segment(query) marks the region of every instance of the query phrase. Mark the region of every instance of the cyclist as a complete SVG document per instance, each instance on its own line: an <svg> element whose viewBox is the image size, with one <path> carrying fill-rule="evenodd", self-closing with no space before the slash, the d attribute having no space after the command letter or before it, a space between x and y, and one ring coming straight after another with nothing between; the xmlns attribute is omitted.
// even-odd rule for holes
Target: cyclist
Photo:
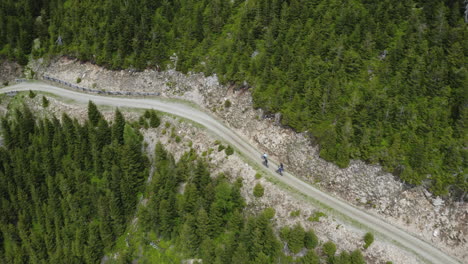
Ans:
<svg viewBox="0 0 468 264"><path fill-rule="evenodd" d="M277 171L281 176L284 170L284 166L281 162L280 164Z"/></svg>
<svg viewBox="0 0 468 264"><path fill-rule="evenodd" d="M266 153L264 153L262 157L264 160L265 167L266 165L268 168L268 157Z"/></svg>

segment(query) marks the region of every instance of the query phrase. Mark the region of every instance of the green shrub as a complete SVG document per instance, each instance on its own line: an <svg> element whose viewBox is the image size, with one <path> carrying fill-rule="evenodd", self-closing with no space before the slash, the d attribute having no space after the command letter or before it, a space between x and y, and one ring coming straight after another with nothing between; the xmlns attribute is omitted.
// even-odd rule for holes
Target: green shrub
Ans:
<svg viewBox="0 0 468 264"><path fill-rule="evenodd" d="M143 116L148 119L149 118L151 117L151 114L149 110L145 110L145 111Z"/></svg>
<svg viewBox="0 0 468 264"><path fill-rule="evenodd" d="M233 154L234 152L234 150L229 144L225 150L226 155L229 156Z"/></svg>
<svg viewBox="0 0 468 264"><path fill-rule="evenodd" d="M138 122L140 126L145 126L146 122L145 118L143 117L145 116L140 116Z"/></svg>
<svg viewBox="0 0 468 264"><path fill-rule="evenodd" d="M176 136L175 139L176 143L180 143L181 141L181 140L180 136Z"/></svg>
<svg viewBox="0 0 468 264"><path fill-rule="evenodd" d="M320 217L326 217L326 214L322 212L318 211L315 211L313 215L308 218L308 221L313 222L318 222L320 219Z"/></svg>
<svg viewBox="0 0 468 264"><path fill-rule="evenodd" d="M220 144L218 147L218 152L220 152L226 148L224 146Z"/></svg>
<svg viewBox="0 0 468 264"><path fill-rule="evenodd" d="M257 172L255 175L256 180L257 179L259 179L263 176L261 174Z"/></svg>
<svg viewBox="0 0 468 264"><path fill-rule="evenodd" d="M304 247L304 243L305 233L304 229L300 224L296 224L290 231L288 239L288 246L291 251L292 252L296 254L300 252Z"/></svg>
<svg viewBox="0 0 468 264"><path fill-rule="evenodd" d="M9 81L4 81L3 84L4 86L8 86L9 85Z"/></svg>
<svg viewBox="0 0 468 264"><path fill-rule="evenodd" d="M167 121L166 120L165 127L168 128L171 126L171 123Z"/></svg>
<svg viewBox="0 0 468 264"><path fill-rule="evenodd" d="M79 76L76 80L76 83L80 83L82 80Z"/></svg>
<svg viewBox="0 0 468 264"><path fill-rule="evenodd" d="M335 255L336 251L336 246L333 242L329 241L325 243L324 243L322 247L324 253L329 257L333 257Z"/></svg>
<svg viewBox="0 0 468 264"><path fill-rule="evenodd" d="M46 108L49 106L49 100L44 96L42 96L42 105L45 109Z"/></svg>
<svg viewBox="0 0 468 264"><path fill-rule="evenodd" d="M374 237L372 233L369 232L365 234L364 239L365 245L364 243L364 248L367 249L374 241Z"/></svg>
<svg viewBox="0 0 468 264"><path fill-rule="evenodd" d="M225 108L228 108L232 105L230 100L226 100L224 104Z"/></svg>
<svg viewBox="0 0 468 264"><path fill-rule="evenodd" d="M35 98L36 97L36 93L31 90L29 90L29 98Z"/></svg>
<svg viewBox="0 0 468 264"><path fill-rule="evenodd" d="M297 211L292 211L290 214L291 217L298 217L300 215L301 211L299 210L295 210Z"/></svg>
<svg viewBox="0 0 468 264"><path fill-rule="evenodd" d="M280 229L280 234L279 234L281 239L285 241L288 241L290 232L290 228L287 226L284 227Z"/></svg>
<svg viewBox="0 0 468 264"><path fill-rule="evenodd" d="M305 233L304 242L304 244L307 249L312 249L316 247L317 246L319 241L318 238L313 230L310 230Z"/></svg>
<svg viewBox="0 0 468 264"><path fill-rule="evenodd" d="M156 112L152 112L150 118L150 125L152 128L156 128L159 127L160 123L160 119L157 115Z"/></svg>
<svg viewBox="0 0 468 264"><path fill-rule="evenodd" d="M267 217L268 219L272 219L275 216L276 212L277 211L273 208L269 207L267 208L263 211L263 212L266 218Z"/></svg>
<svg viewBox="0 0 468 264"><path fill-rule="evenodd" d="M259 183L257 183L254 188L253 193L254 196L257 197L262 197L264 194L264 187Z"/></svg>

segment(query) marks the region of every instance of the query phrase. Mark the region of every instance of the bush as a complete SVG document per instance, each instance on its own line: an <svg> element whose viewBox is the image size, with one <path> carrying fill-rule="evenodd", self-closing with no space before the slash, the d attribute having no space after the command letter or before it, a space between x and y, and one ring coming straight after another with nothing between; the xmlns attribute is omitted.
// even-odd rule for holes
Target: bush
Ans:
<svg viewBox="0 0 468 264"><path fill-rule="evenodd" d="M146 124L146 120L145 120L144 116L140 116L139 119L138 123L139 123L140 126L144 126Z"/></svg>
<svg viewBox="0 0 468 264"><path fill-rule="evenodd" d="M315 248L318 244L319 241L318 238L313 230L310 230L305 233L304 242L305 246L307 249L311 249Z"/></svg>
<svg viewBox="0 0 468 264"><path fill-rule="evenodd" d="M255 176L256 179L259 179L263 176L259 173L256 173Z"/></svg>
<svg viewBox="0 0 468 264"><path fill-rule="evenodd" d="M226 148L224 146L220 144L218 147L218 152L220 152Z"/></svg>
<svg viewBox="0 0 468 264"><path fill-rule="evenodd" d="M29 90L29 98L35 98L36 97L36 93L31 90Z"/></svg>
<svg viewBox="0 0 468 264"><path fill-rule="evenodd" d="M80 83L82 80L79 76L76 80L76 83Z"/></svg>
<svg viewBox="0 0 468 264"><path fill-rule="evenodd" d="M225 150L226 155L229 156L233 154L234 152L234 150L229 144Z"/></svg>
<svg viewBox="0 0 468 264"><path fill-rule="evenodd" d="M329 241L325 243L324 243L322 247L324 253L329 257L333 257L335 255L336 251L336 246L333 242Z"/></svg>
<svg viewBox="0 0 468 264"><path fill-rule="evenodd" d="M356 264L365 264L366 262L360 250L358 249L357 249L350 253L350 259L351 263Z"/></svg>
<svg viewBox="0 0 468 264"><path fill-rule="evenodd" d="M233 104L229 101L231 100L226 100L224 104L225 108L228 108Z"/></svg>
<svg viewBox="0 0 468 264"><path fill-rule="evenodd" d="M170 122L166 122L165 125L166 128L169 128L171 126Z"/></svg>
<svg viewBox="0 0 468 264"><path fill-rule="evenodd" d="M259 183L257 183L254 188L253 193L254 196L257 197L262 197L264 194L264 187Z"/></svg>
<svg viewBox="0 0 468 264"><path fill-rule="evenodd" d="M280 229L280 234L279 234L281 239L285 241L288 241L290 232L290 228L287 226L284 227Z"/></svg>
<svg viewBox="0 0 468 264"><path fill-rule="evenodd" d="M308 221L313 222L318 222L320 219L320 217L326 217L326 214L322 212L318 211L315 211L313 215L308 218Z"/></svg>
<svg viewBox="0 0 468 264"><path fill-rule="evenodd" d="M176 136L175 139L176 143L180 143L181 141L181 140L180 136Z"/></svg>
<svg viewBox="0 0 468 264"><path fill-rule="evenodd" d="M42 96L42 105L45 109L46 108L49 106L49 100L44 96Z"/></svg>
<svg viewBox="0 0 468 264"><path fill-rule="evenodd" d="M159 117L157 115L155 111L152 111L150 114L150 125L152 128L156 128L159 127L160 123L161 122Z"/></svg>
<svg viewBox="0 0 468 264"><path fill-rule="evenodd" d="M369 232L365 234L364 239L365 244L364 247L366 249L373 243L374 239L374 237L372 233Z"/></svg>
<svg viewBox="0 0 468 264"><path fill-rule="evenodd" d="M299 216L301 211L299 210L295 210L297 211L292 211L290 214L291 217L298 217Z"/></svg>
<svg viewBox="0 0 468 264"><path fill-rule="evenodd" d="M3 84L4 86L8 86L9 85L9 81L4 81Z"/></svg>
<svg viewBox="0 0 468 264"><path fill-rule="evenodd" d="M288 247L291 251L292 252L296 254L300 252L304 246L304 242L305 234L304 228L299 224L296 224L290 231L288 239Z"/></svg>
<svg viewBox="0 0 468 264"><path fill-rule="evenodd" d="M264 213L265 217L269 219L271 219L275 216L276 212L277 211L273 208L269 207L270 208L266 208L263 213Z"/></svg>

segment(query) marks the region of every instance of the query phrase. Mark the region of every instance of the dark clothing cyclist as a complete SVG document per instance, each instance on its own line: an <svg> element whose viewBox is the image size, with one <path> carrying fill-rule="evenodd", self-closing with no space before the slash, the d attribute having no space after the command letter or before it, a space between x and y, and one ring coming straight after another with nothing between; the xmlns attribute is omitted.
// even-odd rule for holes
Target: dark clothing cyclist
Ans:
<svg viewBox="0 0 468 264"><path fill-rule="evenodd" d="M282 175L282 174L284 170L284 166L281 162L278 168L277 172Z"/></svg>

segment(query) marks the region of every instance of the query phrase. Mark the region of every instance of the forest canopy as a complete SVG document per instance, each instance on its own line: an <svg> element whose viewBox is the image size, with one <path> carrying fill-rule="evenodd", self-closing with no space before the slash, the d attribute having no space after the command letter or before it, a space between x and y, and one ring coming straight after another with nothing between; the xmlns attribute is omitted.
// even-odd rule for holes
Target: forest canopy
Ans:
<svg viewBox="0 0 468 264"><path fill-rule="evenodd" d="M203 0L199 1L187 0L166 1L156 0L95 1L87 0L3 0L0 5L0 56L27 64L28 56L66 55L114 69L131 68L137 69L174 67L183 72L203 72L207 75L217 74L222 83L251 87L255 106L272 113L281 112L283 125L289 126L300 132L308 132L319 140L321 157L346 168L351 158L382 164L385 169L399 176L402 181L412 185L425 184L433 193L463 199L468 189L467 168L467 76L468 28L464 18L465 6L462 0L384 0L380 1L360 0L339 1L335 0L255 0L243 1Z"/></svg>
<svg viewBox="0 0 468 264"><path fill-rule="evenodd" d="M143 127L135 121L131 126L117 109L112 123L106 121L91 101L88 106L88 120L82 123L64 114L61 118L39 119L26 107L8 113L1 121L4 145L0 147L0 263L153 263L179 263L187 259L202 259L204 263L239 263L256 264L279 263L319 263L320 259L327 259L329 263L342 264L357 264L366 263L360 249L349 252L320 254L318 239L313 230L306 230L298 224L290 228L284 227L279 238L276 234L271 221L275 214L273 209L255 213L248 209L240 191L242 187L242 179L235 180L223 174L213 177L210 173L208 163L196 154L195 149L190 149L177 161L159 142L155 147L154 158L148 158L139 129ZM305 254L293 256L285 247L295 254L301 251ZM337 248L332 242L326 242L331 246Z"/></svg>

